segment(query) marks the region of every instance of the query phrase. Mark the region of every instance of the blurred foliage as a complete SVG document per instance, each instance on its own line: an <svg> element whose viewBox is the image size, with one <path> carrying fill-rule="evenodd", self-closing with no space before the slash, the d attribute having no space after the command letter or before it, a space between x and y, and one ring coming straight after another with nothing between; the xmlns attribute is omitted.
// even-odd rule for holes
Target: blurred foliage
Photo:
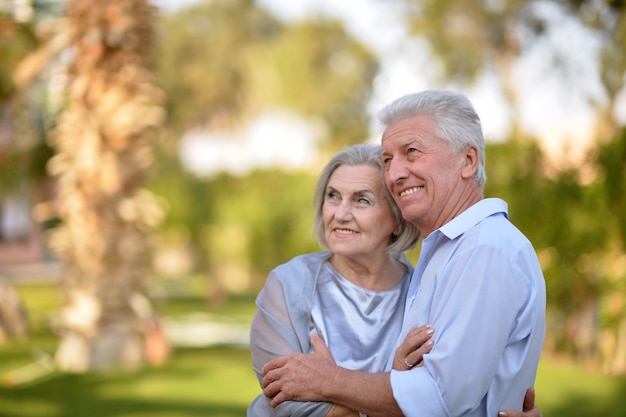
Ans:
<svg viewBox="0 0 626 417"><path fill-rule="evenodd" d="M329 126L329 133L325 144L334 152L348 145L361 142L368 136L368 116L366 112L366 106L371 93L372 82L378 69L378 65L369 51L347 35L344 28L338 22L309 21L301 24L287 27L275 41L267 48L257 48L246 58L252 79L250 95L250 102L254 107L267 103L274 107L288 107L307 117L320 118Z"/></svg>
<svg viewBox="0 0 626 417"><path fill-rule="evenodd" d="M600 121L598 127L601 135L612 137L620 127L615 111L619 95L625 85L626 57L626 3L622 1L606 0L511 0L507 1L453 0L442 2L435 0L396 0L403 8L412 34L425 38L442 68L441 78L445 82L452 82L462 86L470 85L483 75L495 73L512 110L512 136L522 135L517 112L519 87L515 72L515 64L525 54L540 46L548 47L543 54L543 70L558 73L559 77L571 90L579 92L580 72L572 63L570 52L577 52L564 47L558 37L551 36L553 32L558 32L560 28L554 24L556 15L574 22L580 31L599 40L600 49L599 53L600 61L599 79L606 100L601 103L590 97L584 97L593 103L597 110Z"/></svg>
<svg viewBox="0 0 626 417"><path fill-rule="evenodd" d="M255 6L253 1L247 0L201 2L162 17L161 47L156 53L158 79L167 93L167 112L169 116L168 126L179 136L192 127L203 126L219 118L234 118L242 112L245 105L246 77L241 61L243 52L257 43L268 43L280 29L278 22L268 14Z"/></svg>
<svg viewBox="0 0 626 417"><path fill-rule="evenodd" d="M16 65L31 51L37 46L37 41L35 36L33 24L16 22L12 17L0 11L0 56L3 58L0 61L0 103L12 96L15 92L12 80L12 72Z"/></svg>
<svg viewBox="0 0 626 417"><path fill-rule="evenodd" d="M324 120L329 132L325 143L333 151L364 140L368 133L366 105L371 92L373 79L378 70L378 64L372 53L348 35L342 25L336 22L320 20L286 24L279 21L251 0L217 0L201 2L163 17L162 45L157 54L157 77L167 93L170 135L177 138L192 128L227 129L248 122L264 111L279 108L288 108L306 118Z"/></svg>
<svg viewBox="0 0 626 417"><path fill-rule="evenodd" d="M431 46L432 52L442 65L441 79L467 83L473 81L490 65L510 64L497 59L519 54L521 46L514 32L514 26L525 22L530 17L523 11L531 8L527 0L517 0L501 2L487 2L479 0L453 0L445 2L434 0L397 0L406 8L406 18L413 34L424 37ZM534 31L542 31L541 26L536 25Z"/></svg>
<svg viewBox="0 0 626 417"><path fill-rule="evenodd" d="M17 95L12 79L12 72L18 63L29 53L35 49L38 43L34 31L34 24L30 22L23 23L17 22L10 16L0 11L0 157L0 165L2 169L2 175L0 175L0 202L4 194L13 192L24 183L24 173L29 173L28 177L34 177L41 178L41 173L38 169L40 159L38 157L45 146L40 146L25 134L29 131L28 124L30 115L24 111L24 98ZM26 137L24 141L17 141L17 136Z"/></svg>
<svg viewBox="0 0 626 417"><path fill-rule="evenodd" d="M625 325L626 274L624 196L626 176L626 128L613 139L599 145L581 166L561 171L549 170L549 165L533 141L525 141L491 144L487 147L488 173L486 195L502 196L509 204L511 220L528 236L538 252L546 278L549 316L547 344L554 349L572 354L582 359L601 357L605 367L614 372L624 372L624 353L619 347L626 340Z"/></svg>
<svg viewBox="0 0 626 417"><path fill-rule="evenodd" d="M313 207L312 198L315 176L307 172L285 172L274 169L253 171L244 177L223 173L209 179L200 179L188 174L161 176L154 179L151 188L155 193L167 197L169 214L163 227L164 232L176 230L188 239L182 241L193 249L198 269L210 275L215 266L225 262L235 262L249 264L248 272L253 278L251 291L259 291L266 275L273 267L299 254L320 249L312 234Z"/></svg>
<svg viewBox="0 0 626 417"><path fill-rule="evenodd" d="M617 137L600 147L597 152L599 175L598 181L601 185L600 190L604 193L598 196L598 198L607 202L609 212L616 221L616 224L610 226L618 229L622 244L626 246L626 220L624 216L626 205L626 129L622 129Z"/></svg>

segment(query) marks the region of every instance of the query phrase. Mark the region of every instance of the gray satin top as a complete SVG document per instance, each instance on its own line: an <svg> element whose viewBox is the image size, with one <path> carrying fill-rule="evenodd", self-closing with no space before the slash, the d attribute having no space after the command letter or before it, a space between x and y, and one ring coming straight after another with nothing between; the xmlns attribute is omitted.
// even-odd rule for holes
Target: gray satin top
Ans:
<svg viewBox="0 0 626 417"><path fill-rule="evenodd" d="M329 262L325 262L322 268L313 302L312 319L316 330L325 340L337 364L348 369L376 372L383 371L394 350L401 328L409 279L405 279L393 289L386 291L374 291L362 288L348 280L338 273Z"/></svg>
<svg viewBox="0 0 626 417"><path fill-rule="evenodd" d="M374 291L361 288L338 273L328 261L331 252L325 251L300 256L274 269L269 275L265 285L257 298L258 309L253 319L250 334L250 347L257 379L262 380L261 367L270 360L281 355L298 352L311 353L312 349L309 340L310 334L317 333L324 338L337 364L349 369L377 372L385 371L394 350L401 328L407 290L413 268L403 255L397 257L407 268L404 280L393 289L386 291ZM247 417L283 416L325 416L332 405L328 403L287 401L273 410L269 405L268 399L261 394L249 405Z"/></svg>

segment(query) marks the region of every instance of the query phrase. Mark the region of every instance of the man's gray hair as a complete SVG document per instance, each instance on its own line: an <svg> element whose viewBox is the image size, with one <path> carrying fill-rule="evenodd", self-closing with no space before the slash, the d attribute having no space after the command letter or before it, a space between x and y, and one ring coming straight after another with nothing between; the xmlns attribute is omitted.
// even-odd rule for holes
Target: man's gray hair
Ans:
<svg viewBox="0 0 626 417"><path fill-rule="evenodd" d="M410 117L421 115L431 116L435 124L435 133L438 137L446 142L454 153L460 152L467 146L475 146L479 153L479 163L474 178L482 189L486 181L485 164L485 144L480 119L467 97L462 94L447 90L428 90L402 96L384 107L378 114L378 118L384 129L400 121Z"/></svg>

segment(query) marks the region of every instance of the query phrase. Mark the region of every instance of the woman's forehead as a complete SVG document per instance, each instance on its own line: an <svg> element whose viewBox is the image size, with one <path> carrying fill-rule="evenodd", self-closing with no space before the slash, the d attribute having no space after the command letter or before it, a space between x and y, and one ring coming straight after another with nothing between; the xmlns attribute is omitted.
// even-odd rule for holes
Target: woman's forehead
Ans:
<svg viewBox="0 0 626 417"><path fill-rule="evenodd" d="M365 186L373 191L377 191L382 185L382 175L380 169L373 165L357 165L359 166L342 165L334 171L329 180L329 186L341 186L347 188L362 188Z"/></svg>

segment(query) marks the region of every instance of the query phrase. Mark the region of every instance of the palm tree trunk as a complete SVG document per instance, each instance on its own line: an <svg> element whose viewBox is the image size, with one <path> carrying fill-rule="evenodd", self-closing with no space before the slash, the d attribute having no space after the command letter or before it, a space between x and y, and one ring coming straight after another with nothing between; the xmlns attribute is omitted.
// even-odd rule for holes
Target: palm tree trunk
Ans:
<svg viewBox="0 0 626 417"><path fill-rule="evenodd" d="M154 197L141 187L153 160L152 148L156 135L155 128L162 123L161 92L153 83L148 56L154 41L153 24L156 12L147 0L70 0L62 30L72 38L62 57L69 60L67 71L67 102L52 138L56 153L47 168L58 181L57 215L63 223L51 235L50 245L64 263L62 279L65 303L57 324L61 338L55 361L61 370L74 372L115 367L121 365L138 366L144 362L144 325L151 315L145 283L150 252L148 241L149 232L160 221L162 214Z"/></svg>

